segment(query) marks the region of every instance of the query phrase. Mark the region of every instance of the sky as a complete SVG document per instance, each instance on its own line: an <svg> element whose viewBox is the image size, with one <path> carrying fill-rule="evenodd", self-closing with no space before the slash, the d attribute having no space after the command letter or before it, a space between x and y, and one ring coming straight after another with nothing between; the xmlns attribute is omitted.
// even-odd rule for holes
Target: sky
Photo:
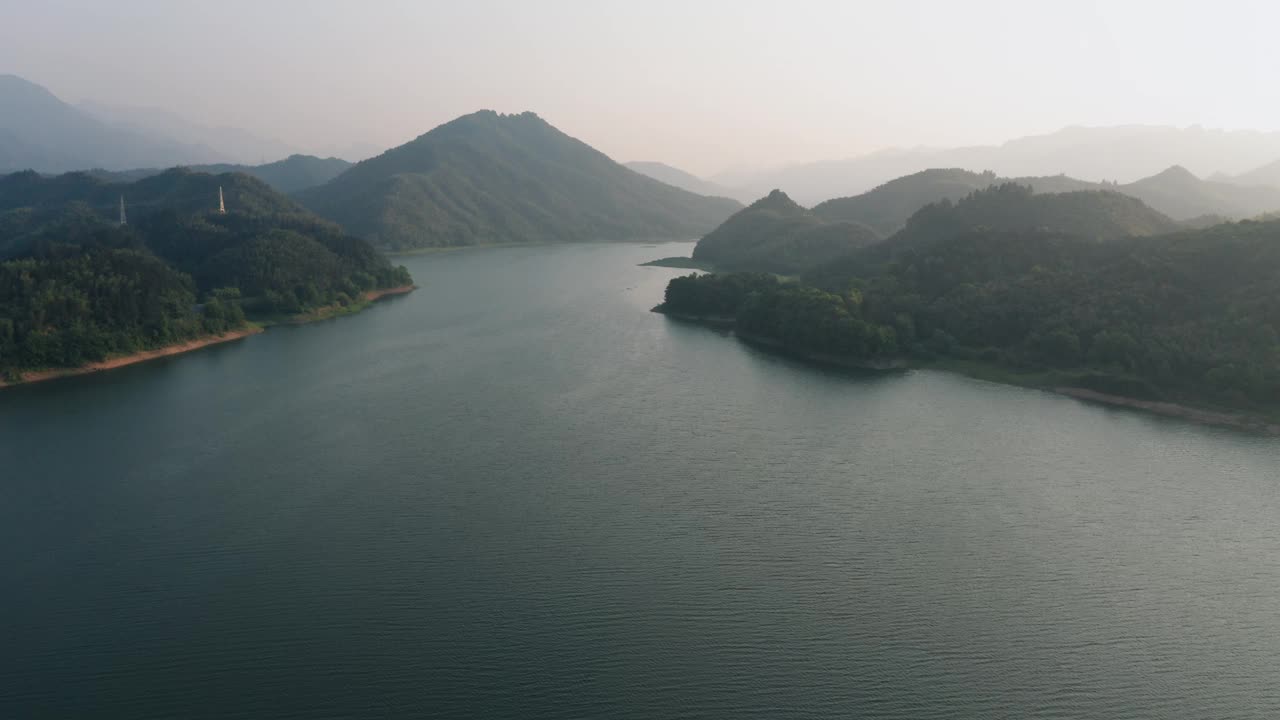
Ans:
<svg viewBox="0 0 1280 720"><path fill-rule="evenodd" d="M164 108L205 124L243 127L315 153L355 145L393 147L455 117L483 108L506 112L532 111L618 160L660 160L699 174L852 156L888 147L988 144L1074 125L1152 124L1280 131L1280 96L1273 79L1280 67L1280 47L1271 35L1280 24L1280 3L1259 1L1033 0L874 0L730 0L416 0L178 0L0 0L0 70L42 84L64 100Z"/></svg>

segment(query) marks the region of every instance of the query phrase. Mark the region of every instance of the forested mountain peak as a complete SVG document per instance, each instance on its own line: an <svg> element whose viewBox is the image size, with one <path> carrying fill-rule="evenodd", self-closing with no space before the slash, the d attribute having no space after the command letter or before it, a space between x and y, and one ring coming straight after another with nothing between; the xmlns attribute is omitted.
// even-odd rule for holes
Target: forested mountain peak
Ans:
<svg viewBox="0 0 1280 720"><path fill-rule="evenodd" d="M330 182L301 195L312 209L385 246L398 248L524 242L665 239L688 239L712 228L741 206L731 200L701 196L667 185L623 167L596 149L563 133L532 112L505 115L487 109L452 120L403 145L359 163Z"/></svg>
<svg viewBox="0 0 1280 720"><path fill-rule="evenodd" d="M1186 168L1180 165L1174 165L1152 176L1135 181L1133 185L1145 185L1158 184L1192 186L1199 184L1202 180Z"/></svg>
<svg viewBox="0 0 1280 720"><path fill-rule="evenodd" d="M809 211L792 200L786 193L779 189L774 189L770 193L751 204L747 209L751 211L768 211L788 215L807 215Z"/></svg>
<svg viewBox="0 0 1280 720"><path fill-rule="evenodd" d="M874 231L861 224L842 222L828 222L797 204L783 191L777 189L735 214L698 242L693 252L693 259L713 264L719 268L762 271L784 274L795 274L875 242L880 238Z"/></svg>

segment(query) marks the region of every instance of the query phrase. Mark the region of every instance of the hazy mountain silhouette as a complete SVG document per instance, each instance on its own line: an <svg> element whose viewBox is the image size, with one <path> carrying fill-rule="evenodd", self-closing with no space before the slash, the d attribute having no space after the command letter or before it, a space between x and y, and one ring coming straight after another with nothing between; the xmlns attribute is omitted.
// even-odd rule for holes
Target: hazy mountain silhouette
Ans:
<svg viewBox="0 0 1280 720"><path fill-rule="evenodd" d="M693 238L713 228L741 206L734 200L704 197L662 183L624 167L579 140L567 136L533 113L505 115L483 110L446 123L408 143L357 164L327 184L305 191L301 196L311 208L380 245L396 248L430 247L523 242L565 242Z"/></svg>
<svg viewBox="0 0 1280 720"><path fill-rule="evenodd" d="M1277 160L1236 175L1231 175L1224 173L1219 173L1209 178L1209 180L1247 186L1257 186L1280 187L1280 160Z"/></svg>
<svg viewBox="0 0 1280 720"><path fill-rule="evenodd" d="M1014 139L1001 145L942 149L887 150L849 159L804 164L760 172L723 174L709 180L730 187L744 186L761 193L772 187L784 187L801 204L815 204L829 199L859 194L890 180L932 168L971 168L989 170L1005 177L1065 175L1093 182L1107 180L1127 183L1156 174L1171 166L1179 165L1201 177L1215 173L1238 174L1257 167L1260 158L1280 158L1280 133L1210 130L1199 127L1121 126L1092 128L1070 127L1051 134Z"/></svg>
<svg viewBox="0 0 1280 720"><path fill-rule="evenodd" d="M902 228L914 213L928 204L946 200L959 201L975 191L1010 182L1029 187L1038 193L1061 193L1088 190L1111 191L1141 200L1149 207L1175 220L1184 221L1210 216L1218 220L1247 218L1269 211L1280 210L1280 189L1262 186L1245 186L1199 179L1184 168L1176 166L1129 184L1093 183L1061 175L1038 177L1002 178L991 172L979 173L961 169L932 169L895 179L863 194L826 201L813 208L814 214L829 221L862 222L886 237Z"/></svg>
<svg viewBox="0 0 1280 720"><path fill-rule="evenodd" d="M265 137L241 128L207 126L190 120L167 109L116 105L92 101L84 101L77 104L78 109L112 126L147 136L168 138L184 144L209 148L226 161L231 163L255 165L297 153L299 149L277 139Z"/></svg>
<svg viewBox="0 0 1280 720"><path fill-rule="evenodd" d="M113 170L145 166L166 167L180 164L219 161L225 158L206 146L182 143L166 137L116 128L60 100L43 87L13 75L0 75L0 159L0 173L28 169L51 173L98 167Z"/></svg>
<svg viewBox="0 0 1280 720"><path fill-rule="evenodd" d="M631 161L623 164L628 168L669 185L701 195L713 197L725 197L741 200L742 191L719 185L667 164L653 161Z"/></svg>

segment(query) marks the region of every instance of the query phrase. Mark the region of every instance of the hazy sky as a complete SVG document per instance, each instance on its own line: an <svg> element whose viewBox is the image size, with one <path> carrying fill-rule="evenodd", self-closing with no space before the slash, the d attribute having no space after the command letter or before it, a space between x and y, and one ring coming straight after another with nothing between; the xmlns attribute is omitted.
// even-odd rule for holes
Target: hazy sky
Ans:
<svg viewBox="0 0 1280 720"><path fill-rule="evenodd" d="M358 143L397 145L451 118L483 107L509 113L528 109L620 160L659 159L705 175L729 168L848 156L888 146L989 143L1077 124L1147 123L1280 130L1280 95L1274 78L1280 67L1280 2L1090 0L947 1L563 0L363 0L0 0L0 69L43 84L64 99L164 107L209 124L229 124L276 136L311 151Z"/></svg>

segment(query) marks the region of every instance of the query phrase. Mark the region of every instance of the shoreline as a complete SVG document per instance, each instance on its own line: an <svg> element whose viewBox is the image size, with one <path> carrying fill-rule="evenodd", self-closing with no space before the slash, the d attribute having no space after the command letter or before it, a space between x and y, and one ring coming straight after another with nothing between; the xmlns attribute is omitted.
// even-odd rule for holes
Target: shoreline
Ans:
<svg viewBox="0 0 1280 720"><path fill-rule="evenodd" d="M439 246L394 250L378 247L384 255L390 258L410 257L468 250L492 248L498 249L509 248L595 245L606 246L627 245L657 248L666 245L673 244L696 243L698 238L683 239L639 239L623 240L555 241L482 243L467 245Z"/></svg>
<svg viewBox="0 0 1280 720"><path fill-rule="evenodd" d="M417 285L408 285L364 291L352 304L345 306L337 304L322 306L306 312L290 316L270 318L263 323L268 326L280 324L299 325L355 314L367 308L372 304L387 297L407 294L417 289Z"/></svg>
<svg viewBox="0 0 1280 720"><path fill-rule="evenodd" d="M366 291L362 297L362 302L369 303L374 302L382 298L395 295L407 294L417 289L417 285L411 284L395 287Z"/></svg>
<svg viewBox="0 0 1280 720"><path fill-rule="evenodd" d="M250 336L264 332L264 328L253 325L242 329L168 345L162 347L109 358L73 368L63 368L20 372L18 381L8 381L0 380L0 388L13 387L68 377L97 373L161 358L183 354L211 346L243 339Z"/></svg>
<svg viewBox="0 0 1280 720"><path fill-rule="evenodd" d="M1242 412L1230 412L1210 410L1164 401L1143 400L1100 392L1083 388L1067 387L1055 387L1049 389L1054 393L1082 401L1139 410L1159 415L1192 421L1200 424L1231 428L1266 434L1273 436L1280 436L1280 425L1260 417Z"/></svg>
<svg viewBox="0 0 1280 720"><path fill-rule="evenodd" d="M727 331L746 344L762 346L800 360L852 369L885 371L911 369L925 369L947 372L1006 385L1042 390L1079 401L1129 409L1192 422L1202 425L1226 428L1280 437L1280 424L1248 411L1213 410L1174 402L1149 400L1105 393L1084 388L1059 385L1042 380L1038 382L1029 378L1022 381L996 365L981 365L990 372L979 372L976 365L971 372L960 363L914 364L901 359L879 363L852 360L824 354L789 350L773 339L743 335L733 329L735 319L730 317L702 316L664 311L658 305L652 311L680 321L699 324L721 332Z"/></svg>

